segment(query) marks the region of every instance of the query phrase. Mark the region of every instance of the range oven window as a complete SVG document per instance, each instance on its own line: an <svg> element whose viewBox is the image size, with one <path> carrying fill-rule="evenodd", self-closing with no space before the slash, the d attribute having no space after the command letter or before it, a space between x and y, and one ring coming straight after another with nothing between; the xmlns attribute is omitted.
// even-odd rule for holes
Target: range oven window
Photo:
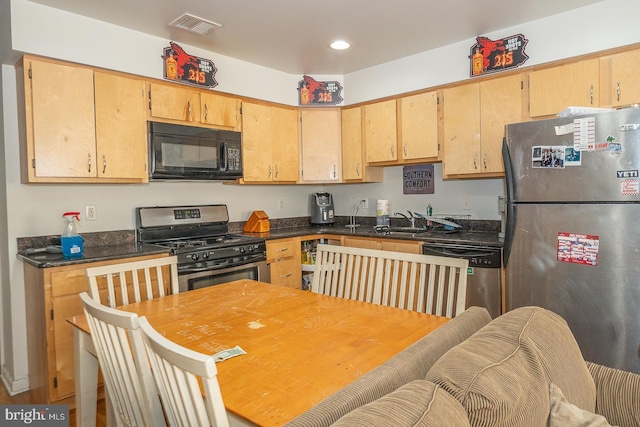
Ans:
<svg viewBox="0 0 640 427"><path fill-rule="evenodd" d="M179 276L179 287L181 292L203 288L237 280L248 279L266 282L270 282L270 269L266 261L260 261L243 265L220 269L216 269L190 273L181 273Z"/></svg>

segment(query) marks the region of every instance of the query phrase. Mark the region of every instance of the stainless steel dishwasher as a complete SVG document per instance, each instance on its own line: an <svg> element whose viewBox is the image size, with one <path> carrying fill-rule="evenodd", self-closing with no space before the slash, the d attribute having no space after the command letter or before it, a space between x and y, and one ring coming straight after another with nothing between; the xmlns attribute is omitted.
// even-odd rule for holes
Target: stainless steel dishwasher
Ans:
<svg viewBox="0 0 640 427"><path fill-rule="evenodd" d="M428 242L423 244L423 254L448 257L468 259L469 263L467 286L466 307L475 306L486 307L493 319L497 317L502 313L501 306L501 249L497 247L491 247L477 245L454 243Z"/></svg>

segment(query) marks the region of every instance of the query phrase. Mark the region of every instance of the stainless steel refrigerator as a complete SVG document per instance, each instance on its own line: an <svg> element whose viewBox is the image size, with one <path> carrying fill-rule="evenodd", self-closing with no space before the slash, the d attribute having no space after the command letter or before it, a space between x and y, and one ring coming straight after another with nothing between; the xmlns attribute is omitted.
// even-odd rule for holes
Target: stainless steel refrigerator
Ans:
<svg viewBox="0 0 640 427"><path fill-rule="evenodd" d="M508 310L527 305L541 306L560 314L568 323L586 360L617 368L640 373L640 197L639 193L640 147L640 107L508 125L503 150L506 176L507 216L503 256L507 275L506 301Z"/></svg>

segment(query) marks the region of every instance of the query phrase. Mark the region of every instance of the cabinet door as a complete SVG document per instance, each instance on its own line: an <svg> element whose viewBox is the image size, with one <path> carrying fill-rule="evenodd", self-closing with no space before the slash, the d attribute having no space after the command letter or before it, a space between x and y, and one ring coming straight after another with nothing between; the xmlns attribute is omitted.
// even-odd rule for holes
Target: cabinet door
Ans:
<svg viewBox="0 0 640 427"><path fill-rule="evenodd" d="M342 165L341 160L341 116L340 109L300 109L301 131L301 146L302 154L301 158L302 180L308 182L336 182L341 180Z"/></svg>
<svg viewBox="0 0 640 427"><path fill-rule="evenodd" d="M529 117L535 117L555 115L570 106L593 107L599 107L599 92L597 86L599 82L599 59L590 59L529 72Z"/></svg>
<svg viewBox="0 0 640 427"><path fill-rule="evenodd" d="M234 129L239 129L240 122L239 117L240 102L238 98L229 97L213 93L200 93L200 119L201 123Z"/></svg>
<svg viewBox="0 0 640 427"><path fill-rule="evenodd" d="M638 70L640 70L640 49L613 55L611 58L611 71L610 84L612 96L612 106L617 107L640 102L640 82L638 78Z"/></svg>
<svg viewBox="0 0 640 427"><path fill-rule="evenodd" d="M145 99L145 84L143 80L96 72L95 77L96 138L97 142L97 172L99 178L112 178L135 179L143 182L148 181L147 166L147 140Z"/></svg>
<svg viewBox="0 0 640 427"><path fill-rule="evenodd" d="M249 182L272 181L273 177L272 152L273 141L272 122L272 117L269 106L244 102L242 108L242 138L243 178L245 182Z"/></svg>
<svg viewBox="0 0 640 427"><path fill-rule="evenodd" d="M381 249L381 245L379 240L373 238L351 237L345 237L343 243L344 246L369 249Z"/></svg>
<svg viewBox="0 0 640 427"><path fill-rule="evenodd" d="M397 149L396 104L396 100L390 100L364 105L364 112L365 121L364 130L364 136L366 151L366 159L368 163L397 161L398 157Z"/></svg>
<svg viewBox="0 0 640 427"><path fill-rule="evenodd" d="M400 157L406 161L429 158L435 160L438 156L439 152L438 147L438 99L436 90L416 95L401 98L399 101L400 121L398 125L400 134L401 148Z"/></svg>
<svg viewBox="0 0 640 427"><path fill-rule="evenodd" d="M443 175L462 174L472 174L481 172L480 157L480 93L478 84L474 83L446 89L443 92L444 101L443 106L443 142L444 146L443 167Z"/></svg>
<svg viewBox="0 0 640 427"><path fill-rule="evenodd" d="M342 168L343 178L345 181L352 180L362 180L364 176L363 156L362 135L362 108L360 107L342 109L341 125L342 141Z"/></svg>
<svg viewBox="0 0 640 427"><path fill-rule="evenodd" d="M150 114L152 118L169 119L190 122L199 121L200 117L200 94L198 91L178 86L167 84L150 83Z"/></svg>
<svg viewBox="0 0 640 427"><path fill-rule="evenodd" d="M502 142L505 135L505 124L515 123L523 121L522 106L522 75L518 74L510 76L480 82L481 151L480 155L481 169L482 173L504 173L504 168L502 156Z"/></svg>
<svg viewBox="0 0 640 427"><path fill-rule="evenodd" d="M33 60L28 60L31 73L30 91L31 97L26 99L28 116L31 107L33 150L36 177L96 177L96 147L93 78L93 70Z"/></svg>
<svg viewBox="0 0 640 427"><path fill-rule="evenodd" d="M421 254L422 252L422 242L405 242L394 240L381 240L380 245L381 250L406 253Z"/></svg>
<svg viewBox="0 0 640 427"><path fill-rule="evenodd" d="M272 129L271 129L273 145L272 149L273 177L273 181L278 182L296 182L299 178L299 132L297 111L295 109L278 107L272 106L269 113L272 117Z"/></svg>

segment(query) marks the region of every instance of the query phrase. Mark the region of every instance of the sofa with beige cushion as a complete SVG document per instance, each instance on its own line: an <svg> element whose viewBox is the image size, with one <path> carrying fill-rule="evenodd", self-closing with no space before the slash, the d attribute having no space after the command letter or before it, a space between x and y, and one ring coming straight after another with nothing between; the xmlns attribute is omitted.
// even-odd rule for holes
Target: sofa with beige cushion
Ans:
<svg viewBox="0 0 640 427"><path fill-rule="evenodd" d="M640 375L615 369L584 361L578 345L565 321L553 312L537 307L522 307L492 320L484 308L472 307L351 384L326 399L310 410L288 423L287 427L451 426L618 426L623 427L640 426Z"/></svg>

